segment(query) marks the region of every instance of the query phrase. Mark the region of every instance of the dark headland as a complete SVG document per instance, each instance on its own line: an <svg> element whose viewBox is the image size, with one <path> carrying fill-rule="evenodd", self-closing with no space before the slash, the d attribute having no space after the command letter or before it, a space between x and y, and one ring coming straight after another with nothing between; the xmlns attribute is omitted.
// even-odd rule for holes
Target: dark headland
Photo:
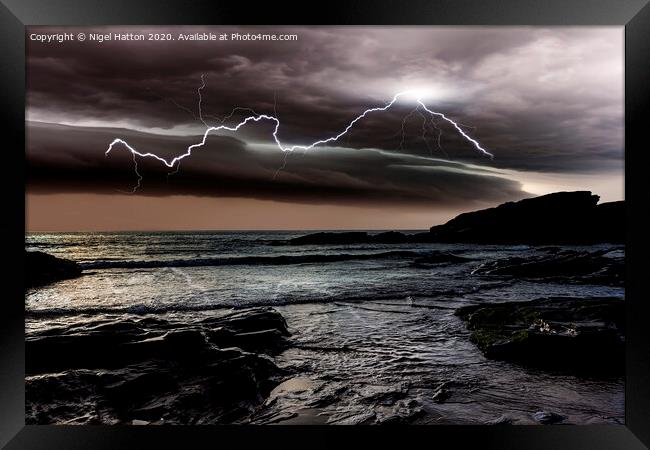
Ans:
<svg viewBox="0 0 650 450"><path fill-rule="evenodd" d="M372 235L365 232L320 232L299 237L289 241L291 245L338 245L372 243L384 244L423 243L530 244L577 244L624 243L625 211L624 201L611 202L598 204L599 196L587 191L575 191L573 192L558 192L513 202L507 202L495 207L461 214L444 224L432 226L428 232L409 234L392 231Z"/></svg>

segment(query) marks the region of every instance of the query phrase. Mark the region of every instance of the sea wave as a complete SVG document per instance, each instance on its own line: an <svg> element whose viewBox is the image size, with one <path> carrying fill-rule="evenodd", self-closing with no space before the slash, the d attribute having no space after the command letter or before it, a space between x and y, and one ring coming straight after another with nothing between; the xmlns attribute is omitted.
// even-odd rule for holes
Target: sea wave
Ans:
<svg viewBox="0 0 650 450"><path fill-rule="evenodd" d="M46 242L35 241L31 242L26 242L25 245L26 249L33 248L47 248L51 247L55 248L62 247L70 247L81 246L82 244L78 242L64 242L58 241ZM84 243L83 245L88 245Z"/></svg>
<svg viewBox="0 0 650 450"><path fill-rule="evenodd" d="M435 299L443 301L448 298L453 298L467 293L466 289L452 290L447 289L436 292L428 292L424 294L418 294L414 292L373 292L366 295L328 295L316 298L312 297L297 297L285 296L281 298L271 298L241 301L234 299L219 303L185 304L139 304L127 306L105 307L46 308L30 309L25 309L25 316L29 319L43 319L69 316L122 315L141 315L213 311L229 309L246 309L254 307L273 306L282 306L304 304L330 303L342 306L346 304L363 303L369 301L405 301L404 306L436 308L428 302ZM426 304L419 304L417 300L428 300ZM437 306L443 309L448 309L442 306Z"/></svg>
<svg viewBox="0 0 650 450"><path fill-rule="evenodd" d="M282 255L272 256L249 256L218 258L205 258L162 260L105 260L81 263L82 269L142 268L192 267L202 267L232 265L289 265L311 263L321 263L362 260L372 260L424 257L425 253L410 251L389 251L387 252L355 254L351 253L327 254Z"/></svg>

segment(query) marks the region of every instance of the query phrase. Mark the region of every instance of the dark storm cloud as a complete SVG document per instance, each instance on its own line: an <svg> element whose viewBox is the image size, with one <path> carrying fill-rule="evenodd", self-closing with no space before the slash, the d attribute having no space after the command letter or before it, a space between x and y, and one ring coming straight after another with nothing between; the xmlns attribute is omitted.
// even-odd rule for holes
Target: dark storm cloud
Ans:
<svg viewBox="0 0 650 450"><path fill-rule="evenodd" d="M493 162L483 156L444 122L428 123L417 111L411 114L414 104L400 104L390 111L369 116L336 145L358 150L317 150L304 157L290 155L286 171L271 183L272 174L283 163L281 151L255 152L253 142L270 143L270 126L261 124L244 128L223 149L206 152L183 162L182 174L173 183L157 186L147 175L142 193L173 193L180 189L203 195L225 194L307 199L311 196L382 198L433 201L488 197L496 199L517 193L516 183L474 172L456 172L411 162L433 155L451 160L526 171L590 173L615 170L622 167L622 29L357 27L341 28L274 28L193 27L189 28L154 28L154 32L265 32L298 34L298 42L273 42L68 42L57 46L28 41L28 119L36 121L166 132L171 136L152 139L156 153L177 152L191 142L178 134L202 134L203 125L198 121L197 89L204 74L207 84L202 93L204 118L211 124L219 123L235 106L251 108L257 112L277 115L281 120L280 138L287 143L304 143L336 134L364 109L389 100L396 91L422 87L432 92L427 104L470 127L465 129L496 156ZM89 189L95 178L98 190L132 180L127 153L105 160L95 158L115 136L95 129L91 134L69 129L53 141L43 140L39 149L29 149L34 185ZM107 29L71 29L75 32L149 32L143 28L114 27ZM67 29L30 27L27 33L71 31ZM143 173L161 169L152 161L142 161ZM249 111L237 111L228 123L241 119ZM127 133L130 139L143 139L140 135ZM376 148L394 153L390 154L365 149ZM81 170L87 163L93 171Z"/></svg>
<svg viewBox="0 0 650 450"><path fill-rule="evenodd" d="M469 166L459 163L371 149L319 149L304 153L289 153L284 165L285 154L273 147L246 143L230 137L211 136L204 147L196 149L192 157L182 160L179 173L168 177L172 170L153 160L138 158L138 169L143 178L140 195L188 194L202 196L245 197L307 203L344 204L426 205L479 204L483 202L497 202L525 196L517 182L502 177L491 169ZM179 149L199 140L196 136L183 138L152 135L133 131L98 128L84 128L31 123L28 129L28 189L32 192L86 192L107 193L130 190L138 183L132 156L124 147L116 146L108 157L104 155L106 144L116 135L122 136L139 149L155 149L157 154L169 158L178 153Z"/></svg>

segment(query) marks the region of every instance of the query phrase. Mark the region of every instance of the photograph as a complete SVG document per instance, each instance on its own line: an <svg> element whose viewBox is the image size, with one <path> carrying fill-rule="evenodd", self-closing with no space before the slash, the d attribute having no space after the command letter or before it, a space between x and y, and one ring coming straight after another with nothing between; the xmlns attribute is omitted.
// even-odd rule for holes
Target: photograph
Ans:
<svg viewBox="0 0 650 450"><path fill-rule="evenodd" d="M475 26L113 25L79 26L29 25L25 27L25 424L30 425L546 425L626 425L625 26Z"/></svg>

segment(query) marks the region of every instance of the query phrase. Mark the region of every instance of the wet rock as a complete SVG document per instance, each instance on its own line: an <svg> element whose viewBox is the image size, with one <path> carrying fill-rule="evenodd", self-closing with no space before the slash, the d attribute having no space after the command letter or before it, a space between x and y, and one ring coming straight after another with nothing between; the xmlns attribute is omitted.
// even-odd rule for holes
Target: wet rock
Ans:
<svg viewBox="0 0 650 450"><path fill-rule="evenodd" d="M205 326L214 327L224 327L235 333L243 333L264 330L275 330L281 335L286 336L290 335L284 317L274 309L270 307L262 307L260 308L248 309L232 313L225 316L205 319L200 323Z"/></svg>
<svg viewBox="0 0 650 450"><path fill-rule="evenodd" d="M26 402L28 423L131 423L135 420L171 424L230 423L252 413L288 375L287 371L277 367L263 349L287 344L286 337L289 333L281 315L269 307L238 312L222 317L187 323L175 323L162 320L140 320L104 321L66 327L30 336L26 341ZM213 338L214 327L231 333L226 343ZM251 348L262 349L256 354L231 345L241 341ZM283 342L273 344L274 338Z"/></svg>
<svg viewBox="0 0 650 450"><path fill-rule="evenodd" d="M285 336L279 331L275 329L270 329L251 332L239 333L233 333L226 329L219 329L209 331L210 341L220 346L229 346L238 347L248 351L256 351L275 354L283 350L288 347L288 342Z"/></svg>
<svg viewBox="0 0 650 450"><path fill-rule="evenodd" d="M250 423L253 424L265 424L265 425L278 423L298 417L298 412L288 412L286 411L282 412L278 412L269 410L255 417Z"/></svg>
<svg viewBox="0 0 650 450"><path fill-rule="evenodd" d="M509 276L534 280L582 283L587 284L598 284L614 286L623 286L625 273L624 260L623 256L611 257L612 252L603 251L585 252L570 250L559 251L555 250L547 254L535 257L510 257L484 263L471 272L476 275L499 276Z"/></svg>
<svg viewBox="0 0 650 450"><path fill-rule="evenodd" d="M105 323L95 326L91 324L57 329L42 333L37 333L27 338L25 343L26 373L31 374L60 371L68 369L93 368L112 368L127 364L138 356L133 353L134 347L123 348L124 345L139 339L145 339L153 335L160 336L164 331L149 333L146 328L142 328L134 321L125 321L121 323Z"/></svg>
<svg viewBox="0 0 650 450"><path fill-rule="evenodd" d="M327 420L327 424L348 425L363 425L374 424L377 422L376 418L376 414L374 411L372 411L354 414L338 414L331 417Z"/></svg>
<svg viewBox="0 0 650 450"><path fill-rule="evenodd" d="M595 195L588 191L576 191L574 192L559 192L514 202L508 202L496 207L462 214L442 225L430 227L431 239L438 242L456 242L502 244L551 244L624 243L625 202L615 202L598 205L599 196Z"/></svg>
<svg viewBox="0 0 650 450"><path fill-rule="evenodd" d="M34 424L61 423L67 419L68 414L77 415L86 408L92 411L84 423L128 423L134 420L162 421L173 424L227 423L251 413L263 400L275 384L281 381L283 373L266 357L233 349L227 352L216 351L201 361L155 360L140 364L133 364L120 369L84 371L71 370L53 374L26 377L26 406L28 422Z"/></svg>
<svg viewBox="0 0 650 450"><path fill-rule="evenodd" d="M512 417L506 415L502 415L497 418L493 420L489 421L486 422L486 425L509 425L513 423L514 421Z"/></svg>
<svg viewBox="0 0 650 450"><path fill-rule="evenodd" d="M532 416L534 420L542 424L554 424L563 422L567 418L557 413L544 411L536 411Z"/></svg>
<svg viewBox="0 0 650 450"><path fill-rule="evenodd" d="M427 414L415 399L409 400L401 400L394 406L390 412L377 417L377 424L384 425L396 425L409 424Z"/></svg>
<svg viewBox="0 0 650 450"><path fill-rule="evenodd" d="M37 287L58 281L77 277L82 274L82 269L76 262L66 259L59 258L39 251L25 251L25 283L26 287Z"/></svg>
<svg viewBox="0 0 650 450"><path fill-rule="evenodd" d="M451 393L444 387L440 387L433 393L432 400L437 403L442 403L448 399L451 395Z"/></svg>
<svg viewBox="0 0 650 450"><path fill-rule="evenodd" d="M590 374L622 373L624 366L624 301L619 298L593 298L581 299L560 297L521 302L514 302L467 306L457 309L456 314L467 322L467 326L472 332L470 338L482 351L487 358L510 361L541 368Z"/></svg>
<svg viewBox="0 0 650 450"><path fill-rule="evenodd" d="M223 317L206 319L200 324L208 329L207 334L209 341L222 347L234 346L251 351L261 351L276 353L286 348L288 344L286 338L290 335L285 318L271 307L236 312Z"/></svg>
<svg viewBox="0 0 650 450"><path fill-rule="evenodd" d="M348 392L348 386L331 386L328 384L323 384L314 394L314 398L308 401L307 405L313 407L324 407L338 402L342 400L344 394Z"/></svg>
<svg viewBox="0 0 650 450"><path fill-rule="evenodd" d="M402 387L392 388L388 388L376 389L365 396L360 402L375 405L392 406L399 400L406 398L408 391L408 387Z"/></svg>

